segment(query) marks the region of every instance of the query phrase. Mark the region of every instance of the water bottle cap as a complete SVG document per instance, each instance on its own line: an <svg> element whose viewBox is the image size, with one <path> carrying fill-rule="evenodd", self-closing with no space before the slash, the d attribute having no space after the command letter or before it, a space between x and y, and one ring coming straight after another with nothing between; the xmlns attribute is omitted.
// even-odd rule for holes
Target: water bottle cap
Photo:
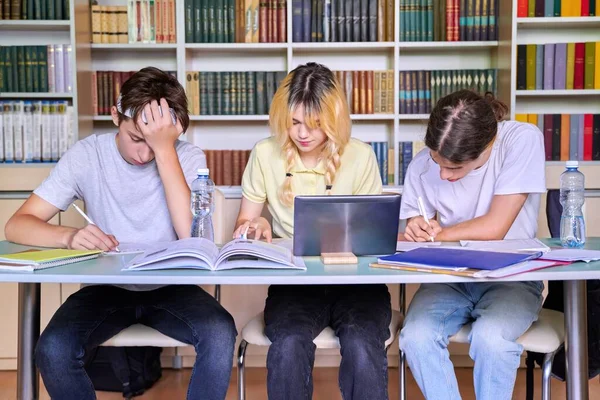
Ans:
<svg viewBox="0 0 600 400"><path fill-rule="evenodd" d="M200 168L198 169L197 170L197 174L200 175L204 175L208 176L209 174L209 169L207 168Z"/></svg>
<svg viewBox="0 0 600 400"><path fill-rule="evenodd" d="M566 161L566 168L578 168L578 161L574 160L569 160L571 161Z"/></svg>

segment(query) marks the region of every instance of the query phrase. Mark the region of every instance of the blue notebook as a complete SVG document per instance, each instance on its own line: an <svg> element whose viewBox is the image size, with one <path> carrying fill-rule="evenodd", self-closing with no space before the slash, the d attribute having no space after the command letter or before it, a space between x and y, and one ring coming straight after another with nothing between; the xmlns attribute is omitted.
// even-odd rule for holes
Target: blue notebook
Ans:
<svg viewBox="0 0 600 400"><path fill-rule="evenodd" d="M465 269L494 270L541 257L543 252L529 253L518 253L496 252L441 248L427 247L429 248L420 248L406 252L378 258L379 264L398 264L402 265L434 267L452 269Z"/></svg>

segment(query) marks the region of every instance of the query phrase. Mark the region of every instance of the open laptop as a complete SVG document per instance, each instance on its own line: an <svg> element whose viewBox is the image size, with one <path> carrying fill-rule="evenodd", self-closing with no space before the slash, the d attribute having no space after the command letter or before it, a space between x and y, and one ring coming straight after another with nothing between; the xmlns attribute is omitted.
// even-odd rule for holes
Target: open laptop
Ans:
<svg viewBox="0 0 600 400"><path fill-rule="evenodd" d="M399 222L399 213L401 196L397 194L388 195L296 196L294 204L294 222L293 253L297 256L318 256L322 253L351 252L357 255L386 255L395 254Z"/></svg>

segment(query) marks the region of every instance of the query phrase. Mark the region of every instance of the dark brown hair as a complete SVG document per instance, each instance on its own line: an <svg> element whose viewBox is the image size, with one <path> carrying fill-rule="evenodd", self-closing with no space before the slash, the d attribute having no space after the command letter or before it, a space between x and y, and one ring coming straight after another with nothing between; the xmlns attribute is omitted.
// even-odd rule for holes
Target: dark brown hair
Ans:
<svg viewBox="0 0 600 400"><path fill-rule="evenodd" d="M498 122L504 120L508 112L508 107L500 101L494 98L493 94L488 92L483 96L469 90L460 90L444 97L439 100L430 115L425 138L425 145L431 150L436 152L442 157L455 164L459 164L472 161L478 158L494 139L497 133Z"/></svg>
<svg viewBox="0 0 600 400"><path fill-rule="evenodd" d="M178 120L180 121L184 131L186 131L189 125L189 121L187 97L184 89L175 77L155 67L146 67L137 72L128 79L123 85L121 89L121 106L122 112L131 108L133 120L136 121L144 106L154 100L159 101L162 97L167 101L169 107L173 109ZM128 120L128 117L119 112L119 124L124 120Z"/></svg>

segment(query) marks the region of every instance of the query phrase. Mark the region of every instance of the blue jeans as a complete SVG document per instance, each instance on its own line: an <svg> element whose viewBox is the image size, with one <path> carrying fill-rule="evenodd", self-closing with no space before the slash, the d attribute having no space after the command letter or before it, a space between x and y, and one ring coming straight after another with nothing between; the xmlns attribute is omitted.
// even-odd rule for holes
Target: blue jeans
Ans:
<svg viewBox="0 0 600 400"><path fill-rule="evenodd" d="M340 340L342 358L339 374L339 387L345 400L369 399L374 400L387 399L387 360L385 342L389 337L389 325L391 317L390 295L385 285L327 285L313 286L292 285L270 287L265 309L265 333L272 342L267 355L267 384L268 396L270 400L311 399L313 390L312 373L316 347L312 341L326 326L331 326Z"/></svg>
<svg viewBox="0 0 600 400"><path fill-rule="evenodd" d="M543 284L539 282L481 282L483 283L422 284L410 305L399 341L401 350L405 353L408 364L424 396L429 400L453 400L461 398L448 350L449 337L457 333L464 324L472 322L472 330L469 337L470 345L469 355L474 361L474 386L477 400L510 400L523 347L515 341L536 321L541 308Z"/></svg>
<svg viewBox="0 0 600 400"><path fill-rule="evenodd" d="M215 299L199 287L191 285L167 286L149 291L131 291L110 285L86 286L69 297L54 315L39 339L35 352L35 360L43 379L44 384L53 400L77 399L84 400L96 398L94 387L84 368L87 357L92 350L130 325L140 323L151 327L174 339L193 345L196 351L196 359L188 388L187 399L220 400L225 398L230 378L236 333L233 318Z"/></svg>

